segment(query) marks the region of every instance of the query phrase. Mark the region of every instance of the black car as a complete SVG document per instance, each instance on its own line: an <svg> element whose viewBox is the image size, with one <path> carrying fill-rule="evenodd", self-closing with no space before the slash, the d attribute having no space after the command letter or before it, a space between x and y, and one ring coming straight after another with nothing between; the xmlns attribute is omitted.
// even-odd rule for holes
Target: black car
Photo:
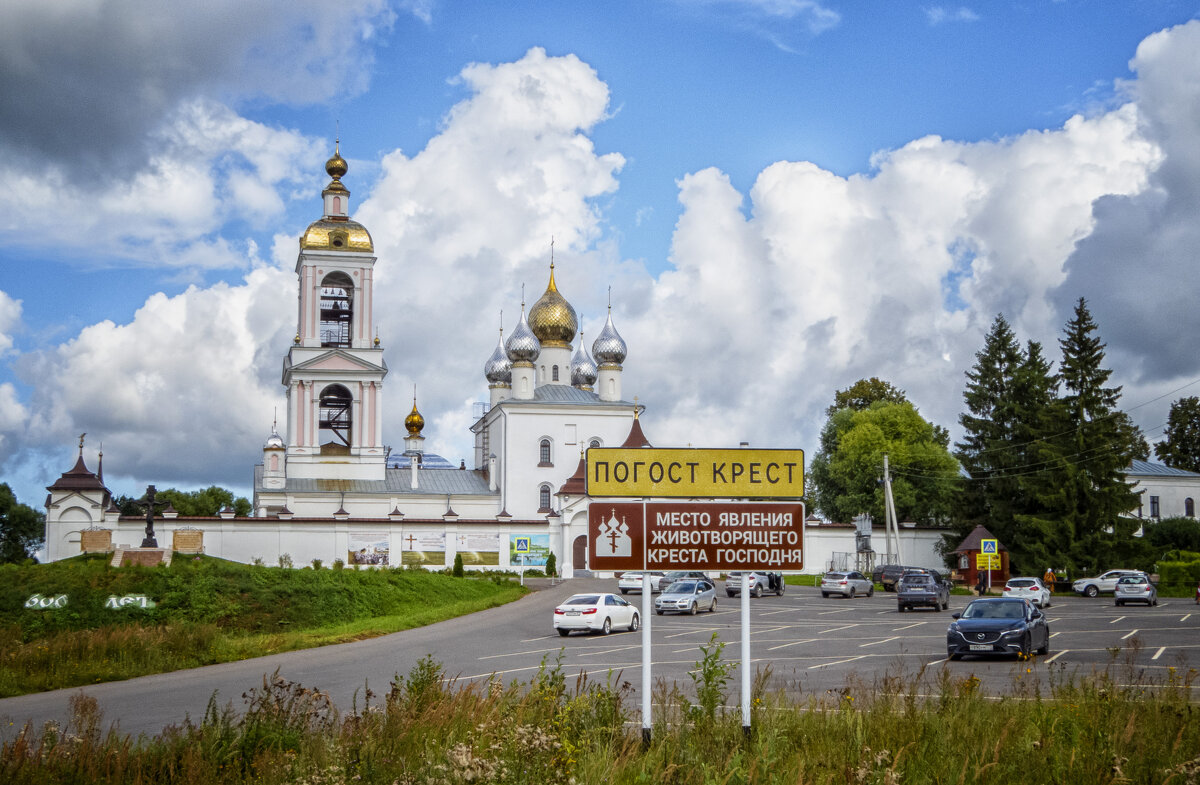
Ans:
<svg viewBox="0 0 1200 785"><path fill-rule="evenodd" d="M901 565L891 564L877 566L872 573L872 581L881 585L885 591L895 591L897 585L903 574L917 568Z"/></svg>
<svg viewBox="0 0 1200 785"><path fill-rule="evenodd" d="M967 654L1013 654L1026 658L1030 657L1035 649L1038 654L1048 654L1050 631L1044 614L1027 600L1015 598L979 598L970 602L961 614L955 614L947 632L947 653L949 659L956 660Z"/></svg>
<svg viewBox="0 0 1200 785"><path fill-rule="evenodd" d="M949 608L950 585L939 573L929 570L919 570L904 573L897 586L897 603L899 613L918 607L932 607L936 612Z"/></svg>

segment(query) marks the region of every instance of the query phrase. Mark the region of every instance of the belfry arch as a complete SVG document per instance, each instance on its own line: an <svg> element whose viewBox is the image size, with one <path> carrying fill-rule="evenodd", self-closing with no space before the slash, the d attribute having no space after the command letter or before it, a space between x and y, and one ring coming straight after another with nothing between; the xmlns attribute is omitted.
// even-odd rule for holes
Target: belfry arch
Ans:
<svg viewBox="0 0 1200 785"><path fill-rule="evenodd" d="M325 276L321 283L320 298L320 317L319 334L322 347L350 348L353 331L354 285L350 277L344 272L336 271Z"/></svg>
<svg viewBox="0 0 1200 785"><path fill-rule="evenodd" d="M340 384L331 384L322 389L319 398L318 442L322 454L348 454L351 445L353 397L347 388Z"/></svg>

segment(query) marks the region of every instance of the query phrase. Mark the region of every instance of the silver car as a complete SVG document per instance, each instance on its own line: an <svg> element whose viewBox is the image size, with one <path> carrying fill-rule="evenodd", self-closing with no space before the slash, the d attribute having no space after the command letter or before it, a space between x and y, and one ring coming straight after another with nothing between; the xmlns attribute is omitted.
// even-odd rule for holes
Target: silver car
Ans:
<svg viewBox="0 0 1200 785"><path fill-rule="evenodd" d="M664 589L661 595L654 602L656 614L661 615L668 611L695 615L701 608L710 612L715 611L717 604L715 588L712 582L706 579L689 579L677 581Z"/></svg>
<svg viewBox="0 0 1200 785"><path fill-rule="evenodd" d="M853 598L858 595L872 597L874 592L874 583L859 571L830 571L823 576L820 586L822 597L827 598L833 593L848 598Z"/></svg>
<svg viewBox="0 0 1200 785"><path fill-rule="evenodd" d="M1145 574L1123 576L1119 579L1114 590L1115 604L1121 606L1131 602L1141 602L1150 605L1157 605L1158 601L1156 588Z"/></svg>

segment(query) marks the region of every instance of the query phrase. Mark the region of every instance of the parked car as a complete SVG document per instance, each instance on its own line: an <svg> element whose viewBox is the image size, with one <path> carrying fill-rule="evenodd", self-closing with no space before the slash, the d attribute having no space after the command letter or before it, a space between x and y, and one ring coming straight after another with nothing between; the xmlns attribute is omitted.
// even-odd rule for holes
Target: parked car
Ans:
<svg viewBox="0 0 1200 785"><path fill-rule="evenodd" d="M749 591L752 597L761 597L764 592L772 591L781 597L786 589L783 576L781 572L750 571L749 576ZM740 596L742 571L728 572L725 584L725 590L728 597Z"/></svg>
<svg viewBox="0 0 1200 785"><path fill-rule="evenodd" d="M853 598L857 595L873 596L874 590L874 583L860 572L854 571L847 572L831 571L823 576L820 586L822 597L828 598L832 593L848 598Z"/></svg>
<svg viewBox="0 0 1200 785"><path fill-rule="evenodd" d="M660 586L667 587L677 581L690 579L703 580L708 580L711 584L713 581L707 574L701 571L666 571Z"/></svg>
<svg viewBox="0 0 1200 785"><path fill-rule="evenodd" d="M573 595L554 609L553 625L560 635L565 637L575 630L609 634L614 627L627 629L631 632L638 630L640 622L639 614L633 605L621 597L611 593L587 593Z"/></svg>
<svg viewBox="0 0 1200 785"><path fill-rule="evenodd" d="M1102 593L1113 593L1119 579L1127 575L1136 575L1143 574L1139 571L1118 569L1108 571L1097 577L1079 579L1073 582L1072 589L1078 594L1090 597L1095 597Z"/></svg>
<svg viewBox="0 0 1200 785"><path fill-rule="evenodd" d="M627 571L622 574L618 580L618 588L623 595L632 592L641 594L643 585L643 571ZM665 573L659 571L650 571L650 577L651 593L658 593L664 584Z"/></svg>
<svg viewBox="0 0 1200 785"><path fill-rule="evenodd" d="M1028 658L1036 648L1037 654L1048 654L1050 631L1044 613L1026 599L1005 598L980 598L972 600L961 614L955 613L947 632L947 656L954 661L967 654L1012 654Z"/></svg>
<svg viewBox="0 0 1200 785"><path fill-rule="evenodd" d="M873 582L880 584L885 591L891 592L896 590L896 586L904 573L918 568L908 566L893 564L877 566L872 574L872 578Z"/></svg>
<svg viewBox="0 0 1200 785"><path fill-rule="evenodd" d="M1009 579L1004 586L1004 596L1027 599L1038 608L1045 608L1051 605L1051 592L1042 582L1039 578L1018 577Z"/></svg>
<svg viewBox="0 0 1200 785"><path fill-rule="evenodd" d="M949 608L950 585L939 573L929 570L913 570L903 574L897 587L897 608L900 613L918 607L932 607L936 612Z"/></svg>
<svg viewBox="0 0 1200 785"><path fill-rule="evenodd" d="M715 588L712 582L705 578L680 580L670 584L654 602L656 614L661 615L669 611L695 615L701 608L710 612L715 611L717 605Z"/></svg>
<svg viewBox="0 0 1200 785"><path fill-rule="evenodd" d="M1121 606L1129 602L1143 602L1149 605L1158 605L1157 590L1147 575L1143 574L1123 576L1119 579L1114 590L1115 604Z"/></svg>

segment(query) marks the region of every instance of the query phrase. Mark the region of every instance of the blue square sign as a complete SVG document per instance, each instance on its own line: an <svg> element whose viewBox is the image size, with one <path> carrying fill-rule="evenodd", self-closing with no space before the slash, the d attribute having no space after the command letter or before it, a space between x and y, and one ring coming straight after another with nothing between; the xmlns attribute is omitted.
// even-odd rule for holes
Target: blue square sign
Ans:
<svg viewBox="0 0 1200 785"><path fill-rule="evenodd" d="M517 537L514 541L514 551L517 553L530 553L530 537Z"/></svg>
<svg viewBox="0 0 1200 785"><path fill-rule="evenodd" d="M981 553L986 554L998 554L998 539L981 539Z"/></svg>

